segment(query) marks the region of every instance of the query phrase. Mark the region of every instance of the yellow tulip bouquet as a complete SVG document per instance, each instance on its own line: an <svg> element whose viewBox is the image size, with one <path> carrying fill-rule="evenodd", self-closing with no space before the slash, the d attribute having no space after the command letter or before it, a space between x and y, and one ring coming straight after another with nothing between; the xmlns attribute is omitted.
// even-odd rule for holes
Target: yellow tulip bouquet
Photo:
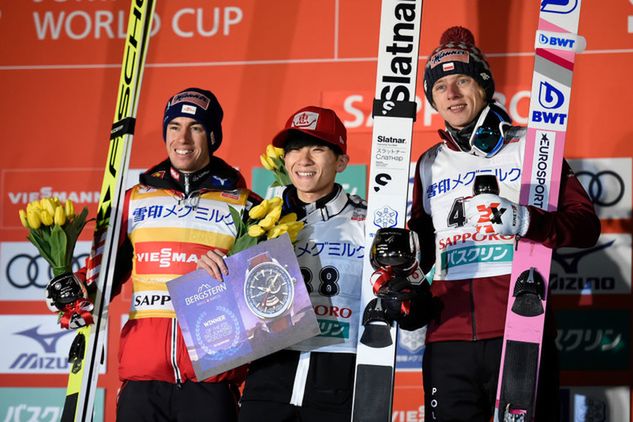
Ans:
<svg viewBox="0 0 633 422"><path fill-rule="evenodd" d="M232 218L236 226L237 233L235 242L228 255L234 254L255 245L261 241L275 238L287 233L294 244L299 233L304 226L303 222L297 221L296 213L289 213L282 216L282 198L278 197L263 200L259 205L252 207L245 222L236 209L229 206ZM275 179L271 186L286 186L292 183L285 167L284 158L284 150L268 144L265 153L260 155L260 161L265 168L273 173Z"/></svg>
<svg viewBox="0 0 633 422"><path fill-rule="evenodd" d="M245 223L236 209L230 207L231 214L236 226L237 233L235 242L228 255L234 254L255 245L261 241L278 237L286 233L289 235L291 241L294 242L305 223L297 221L297 216L294 212L282 216L282 200L279 196L263 201L249 211L247 219Z"/></svg>
<svg viewBox="0 0 633 422"><path fill-rule="evenodd" d="M50 264L54 278L71 270L74 248L79 235L87 222L86 218L89 211L85 207L79 215L75 215L73 202L67 199L63 205L57 197L34 200L27 205L26 209L19 210L19 214L22 225L28 230L27 239L36 247L43 258Z"/></svg>
<svg viewBox="0 0 633 422"><path fill-rule="evenodd" d="M266 148L266 152L260 155L260 161L264 168L272 172L274 177L274 180L270 187L285 186L292 183L285 167L284 156L284 150L280 148L277 148L270 144Z"/></svg>
<svg viewBox="0 0 633 422"><path fill-rule="evenodd" d="M88 210L85 206L79 215L75 215L73 202L67 199L63 205L57 197L44 198L30 202L25 209L19 210L19 216L22 224L28 231L27 239L37 248L40 254L50 265L54 278L46 289L50 299L50 286L54 284L55 280L72 277L72 263L76 242L87 221ZM75 328L72 324L82 317L85 323L90 323L92 319L90 312L94 306L87 297L87 292L81 283L76 282L75 289L80 289L83 296L81 299L61 305L53 303L59 312L59 321L62 328Z"/></svg>

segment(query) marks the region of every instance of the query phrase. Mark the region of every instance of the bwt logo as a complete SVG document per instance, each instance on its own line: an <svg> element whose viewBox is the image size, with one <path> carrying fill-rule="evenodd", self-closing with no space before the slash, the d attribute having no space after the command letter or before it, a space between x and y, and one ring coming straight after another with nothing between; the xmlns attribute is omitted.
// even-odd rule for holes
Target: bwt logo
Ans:
<svg viewBox="0 0 633 422"><path fill-rule="evenodd" d="M54 355L50 356L43 356L34 352L29 353L24 352L19 354L15 361L11 364L10 369L47 369L66 370L68 367L67 357ZM47 334L39 333L40 325L23 331L21 331L14 334L30 338L39 344L46 354L54 354L57 348L57 344L61 337L73 333L72 331L61 331Z"/></svg>
<svg viewBox="0 0 633 422"><path fill-rule="evenodd" d="M574 39L553 36L549 36L541 33L539 36L539 41L541 45L558 47L562 47L568 49L573 50L576 40Z"/></svg>
<svg viewBox="0 0 633 422"><path fill-rule="evenodd" d="M541 81L539 87L538 102L544 109L551 110L560 108L563 104L565 100L565 94L551 84L545 81ZM565 124L567 113L560 113L534 110L532 116L532 120L535 122L541 122L549 124Z"/></svg>
<svg viewBox="0 0 633 422"><path fill-rule="evenodd" d="M541 5L541 11L552 13L564 14L568 14L575 10L578 4L578 0L542 0Z"/></svg>

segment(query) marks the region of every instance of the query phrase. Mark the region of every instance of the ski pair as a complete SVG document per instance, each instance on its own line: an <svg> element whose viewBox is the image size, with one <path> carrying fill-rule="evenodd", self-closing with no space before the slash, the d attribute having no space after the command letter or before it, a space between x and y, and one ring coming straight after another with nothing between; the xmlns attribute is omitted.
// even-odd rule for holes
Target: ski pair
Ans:
<svg viewBox="0 0 633 422"><path fill-rule="evenodd" d="M581 4L581 0L541 0L535 43L535 60L526 140L525 159L522 171L520 203L537 207L550 212L556 211L559 193L573 72L576 52L584 50L584 39L577 35ZM497 393L495 421L512 422L530 422L534 420L534 414L541 354L552 250L543 245L521 237L514 253Z"/></svg>
<svg viewBox="0 0 633 422"><path fill-rule="evenodd" d="M96 281L95 307L93 313L95 323L78 329L69 354L70 368L66 397L61 420L63 422L92 420L94 403L99 369L107 336L108 313L117 251L122 219L122 205L125 192L124 188L128 169L140 91L155 6L155 0L132 0L130 10L114 118L109 141L110 145L105 168L97 214L93 245L93 262L99 263L97 267L89 268L89 278Z"/></svg>

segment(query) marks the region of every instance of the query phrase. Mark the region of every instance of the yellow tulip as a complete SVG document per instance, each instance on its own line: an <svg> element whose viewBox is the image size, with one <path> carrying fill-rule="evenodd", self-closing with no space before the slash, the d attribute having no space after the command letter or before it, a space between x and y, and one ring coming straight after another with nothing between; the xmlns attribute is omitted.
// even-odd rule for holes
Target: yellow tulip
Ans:
<svg viewBox="0 0 633 422"><path fill-rule="evenodd" d="M40 219L42 223L46 226L51 226L53 223L53 215L46 210L42 210L40 213Z"/></svg>
<svg viewBox="0 0 633 422"><path fill-rule="evenodd" d="M54 223L57 225L62 226L65 224L66 220L66 215L62 206L58 206L55 208L54 219Z"/></svg>
<svg viewBox="0 0 633 422"><path fill-rule="evenodd" d="M19 211L19 216L21 223L25 228L29 228L28 222L27 219L27 214L25 210L21 209Z"/></svg>
<svg viewBox="0 0 633 422"><path fill-rule="evenodd" d="M260 155L260 161L263 167L268 170L273 172L276 168L275 164L271 161L269 157L264 154Z"/></svg>
<svg viewBox="0 0 633 422"><path fill-rule="evenodd" d="M275 226L268 232L267 238L270 239L276 238L282 235L287 232L288 232L288 226L284 224L279 225Z"/></svg>
<svg viewBox="0 0 633 422"><path fill-rule="evenodd" d="M281 206L283 201L281 197L272 197L274 198L270 198L268 201L271 206L271 208L274 207Z"/></svg>
<svg viewBox="0 0 633 422"><path fill-rule="evenodd" d="M297 214L293 212L285 215L279 220L279 224L283 224L287 223L296 222L297 220Z"/></svg>
<svg viewBox="0 0 633 422"><path fill-rule="evenodd" d="M258 222L258 225L262 228L267 231L269 230L275 225L276 221L269 215L266 216L266 217Z"/></svg>
<svg viewBox="0 0 633 422"><path fill-rule="evenodd" d="M278 158L283 159L283 158L285 154L284 150L281 148L274 147L274 150Z"/></svg>
<svg viewBox="0 0 633 422"><path fill-rule="evenodd" d="M288 227L288 233L292 242L295 242L298 236L299 232L303 229L305 223L301 222L291 222L286 224Z"/></svg>
<svg viewBox="0 0 633 422"><path fill-rule="evenodd" d="M295 231L299 232L298 231L302 230L305 224L304 222L296 221L292 222L289 222L283 223L289 226L289 230Z"/></svg>
<svg viewBox="0 0 633 422"><path fill-rule="evenodd" d="M267 214L269 210L269 204L268 200L264 200L258 205L250 209L249 213L249 217L252 219L258 219L262 218L267 215Z"/></svg>
<svg viewBox="0 0 633 422"><path fill-rule="evenodd" d="M248 235L251 237L256 238L262 236L265 232L265 231L261 226L257 225L253 225L248 227Z"/></svg>
<svg viewBox="0 0 633 422"><path fill-rule="evenodd" d="M41 221L39 215L39 213L33 210L27 212L27 221L30 228L35 230L39 229L41 225Z"/></svg>
<svg viewBox="0 0 633 422"><path fill-rule="evenodd" d="M69 199L67 199L64 206L65 210L65 213L68 218L71 219L74 217L74 206L71 200Z"/></svg>
<svg viewBox="0 0 633 422"><path fill-rule="evenodd" d="M278 223L277 222L280 218L282 209L281 204L277 206L273 207L268 213L266 217L267 218L269 217L273 219L274 223Z"/></svg>
<svg viewBox="0 0 633 422"><path fill-rule="evenodd" d="M51 220L55 212L55 208L53 202L50 198L41 198L40 203L42 210L47 212L51 217Z"/></svg>
<svg viewBox="0 0 633 422"><path fill-rule="evenodd" d="M31 211L35 211L35 210L39 213L40 210L41 212L41 208L39 200L35 200L37 201L33 201L27 204L27 212Z"/></svg>
<svg viewBox="0 0 633 422"><path fill-rule="evenodd" d="M268 144L266 148L266 156L271 159L275 158L278 159L282 159L284 154L284 150L283 149L274 147L272 144Z"/></svg>

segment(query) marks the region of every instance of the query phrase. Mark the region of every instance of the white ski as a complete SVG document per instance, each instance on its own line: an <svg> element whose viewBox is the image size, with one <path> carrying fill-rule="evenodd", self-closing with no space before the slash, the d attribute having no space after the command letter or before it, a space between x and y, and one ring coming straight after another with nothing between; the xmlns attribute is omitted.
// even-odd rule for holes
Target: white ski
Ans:
<svg viewBox="0 0 633 422"><path fill-rule="evenodd" d="M423 0L382 0L376 89L373 107L373 127L369 182L365 256L363 271L361 310L366 315L368 304L377 297L373 293L370 277L374 271L369 261L369 253L375 233L379 228L392 227L405 228L413 125L416 113L415 99L422 6ZM363 324L363 315L361 315L357 351L357 356L352 418L353 422L386 422L391 420L397 335L397 325L376 323ZM380 336L384 341L376 341L366 334L366 327L370 327L373 332L383 332Z"/></svg>

